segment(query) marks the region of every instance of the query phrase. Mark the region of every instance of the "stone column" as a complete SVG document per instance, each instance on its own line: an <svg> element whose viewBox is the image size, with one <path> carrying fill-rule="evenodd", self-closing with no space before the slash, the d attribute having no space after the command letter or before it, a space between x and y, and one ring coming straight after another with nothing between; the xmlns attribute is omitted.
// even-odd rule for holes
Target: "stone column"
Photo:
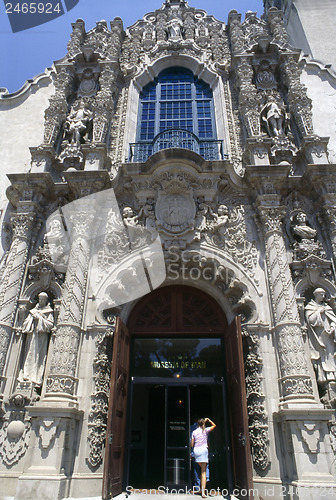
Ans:
<svg viewBox="0 0 336 500"><path fill-rule="evenodd" d="M6 358L10 342L17 306L17 302L20 292L22 284L30 246L32 230L36 216L34 203L30 204L26 202L22 210L19 208L17 213L13 214L11 218L13 233L13 237L7 260L3 278L0 284L0 376L3 375Z"/></svg>
<svg viewBox="0 0 336 500"><path fill-rule="evenodd" d="M53 347L50 369L46 384L46 393L45 398L62 399L73 399L76 394L77 379L75 379L80 341L82 319L85 297L93 229L93 222L95 217L94 200L86 197L71 204L72 213L70 217L72 241L63 293Z"/></svg>
<svg viewBox="0 0 336 500"><path fill-rule="evenodd" d="M314 398L311 378L309 374L297 305L294 287L291 276L282 227L282 221L285 215L285 209L280 204L280 195L259 195L258 200L258 208L264 236L268 277L271 294L271 301L279 359L283 401L289 404L294 403L307 403L312 404Z"/></svg>

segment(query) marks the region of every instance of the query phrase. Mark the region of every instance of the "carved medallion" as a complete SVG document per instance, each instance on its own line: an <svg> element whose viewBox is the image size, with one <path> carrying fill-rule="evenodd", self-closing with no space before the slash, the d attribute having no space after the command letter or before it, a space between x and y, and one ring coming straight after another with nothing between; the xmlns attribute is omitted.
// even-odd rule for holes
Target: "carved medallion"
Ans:
<svg viewBox="0 0 336 500"><path fill-rule="evenodd" d="M182 234L189 230L193 229L195 220L196 208L191 192L183 193L173 192L166 194L159 192L158 199L156 206L156 215L158 222L158 227L168 233L178 234Z"/></svg>

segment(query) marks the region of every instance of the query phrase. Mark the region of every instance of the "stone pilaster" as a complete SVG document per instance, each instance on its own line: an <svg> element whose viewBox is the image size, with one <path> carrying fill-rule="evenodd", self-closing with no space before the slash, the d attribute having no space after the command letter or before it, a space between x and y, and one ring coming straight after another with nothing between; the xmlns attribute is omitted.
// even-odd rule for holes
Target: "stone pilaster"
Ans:
<svg viewBox="0 0 336 500"><path fill-rule="evenodd" d="M280 197L276 195L259 195L258 200L258 208L264 236L268 277L271 294L271 303L276 337L278 348L281 382L283 400L288 403L309 402L310 405L314 399L312 381L308 369L296 300L294 287L291 276L282 227L282 221L286 211L280 204Z"/></svg>
<svg viewBox="0 0 336 500"><path fill-rule="evenodd" d="M73 212L70 216L72 242L70 252L67 272L53 347L50 369L46 384L46 398L73 398L76 393L76 371L81 332L82 317L84 305L92 238L93 222L95 217L94 202L90 197L86 197L71 204Z"/></svg>
<svg viewBox="0 0 336 500"><path fill-rule="evenodd" d="M17 301L20 293L29 252L32 230L36 215L33 204L29 207L26 202L24 211L19 211L11 216L11 220L13 235L11 246L8 255L6 266L2 280L0 284L0 374L2 376L12 332L17 306Z"/></svg>
<svg viewBox="0 0 336 500"><path fill-rule="evenodd" d="M239 96L239 103L240 113L246 129L248 137L260 136L259 101L258 103L257 89L253 82L253 74L252 59L251 55L246 53L244 44L245 38L239 14L232 12L229 15L229 29L231 45L233 52L233 66L235 78L235 82Z"/></svg>

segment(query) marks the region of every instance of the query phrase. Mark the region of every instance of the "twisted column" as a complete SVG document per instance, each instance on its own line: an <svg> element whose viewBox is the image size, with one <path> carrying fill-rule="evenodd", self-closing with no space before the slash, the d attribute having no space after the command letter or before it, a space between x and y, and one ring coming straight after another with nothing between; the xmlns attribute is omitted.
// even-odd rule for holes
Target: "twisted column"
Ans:
<svg viewBox="0 0 336 500"><path fill-rule="evenodd" d="M279 205L278 195L270 195L273 200L266 200L259 196L259 213L264 235L268 276L271 293L272 309L275 327L275 331L278 348L282 393L285 401L307 400L311 403L314 398L311 378L309 374L296 300L294 287L291 276L282 228L282 221L285 214L285 209Z"/></svg>
<svg viewBox="0 0 336 500"><path fill-rule="evenodd" d="M12 215L11 220L13 231L13 236L11 246L8 255L6 266L0 286L0 375L2 375L4 368L17 307L17 302L21 289L31 241L32 230L36 215L33 210L28 212L19 212Z"/></svg>
<svg viewBox="0 0 336 500"><path fill-rule="evenodd" d="M78 200L71 204L72 214L69 218L70 220L72 241L63 293L60 308L57 328L54 340L52 358L46 388L46 398L54 396L72 398L76 392L76 372L81 330L82 317L84 305L91 245L93 228L92 224L95 218L94 201L86 197L82 200Z"/></svg>

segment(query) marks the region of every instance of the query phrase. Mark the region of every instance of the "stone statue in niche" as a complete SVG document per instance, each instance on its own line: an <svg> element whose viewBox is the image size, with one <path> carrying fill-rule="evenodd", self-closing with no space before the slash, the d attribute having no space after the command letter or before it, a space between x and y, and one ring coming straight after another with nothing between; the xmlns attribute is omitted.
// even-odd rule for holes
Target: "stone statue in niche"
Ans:
<svg viewBox="0 0 336 500"><path fill-rule="evenodd" d="M278 104L273 96L269 96L267 101L261 110L260 115L261 120L261 124L265 126L267 132L270 137L277 137L285 135L288 127L289 121L289 116L284 107Z"/></svg>
<svg viewBox="0 0 336 500"><path fill-rule="evenodd" d="M69 141L73 145L80 146L81 142L87 140L87 136L89 133L93 118L93 113L86 104L75 104L72 108L67 118L64 126L64 130L65 134Z"/></svg>
<svg viewBox="0 0 336 500"><path fill-rule="evenodd" d="M67 249L68 251L68 243L66 239L66 234L61 222L59 218L55 218L50 221L49 229L44 238L44 244L46 245L53 263L63 263L66 256L64 254Z"/></svg>
<svg viewBox="0 0 336 500"><path fill-rule="evenodd" d="M171 20L168 26L168 31L169 39L181 39L182 37L182 21L177 18L175 18Z"/></svg>
<svg viewBox="0 0 336 500"><path fill-rule="evenodd" d="M314 297L305 307L305 314L308 327L308 332L311 356L312 362L314 367L321 396L323 403L334 408L336 407L336 365L335 354L336 332L336 315L332 308L326 301L326 291L322 288L316 288L313 293Z"/></svg>
<svg viewBox="0 0 336 500"><path fill-rule="evenodd" d="M48 294L42 291L38 296L38 303L29 313L22 326L22 333L26 335L25 344L24 362L18 378L18 382L31 382L37 388L41 387L42 383L48 347L49 341L49 335L51 330L54 325L54 313L48 301Z"/></svg>

